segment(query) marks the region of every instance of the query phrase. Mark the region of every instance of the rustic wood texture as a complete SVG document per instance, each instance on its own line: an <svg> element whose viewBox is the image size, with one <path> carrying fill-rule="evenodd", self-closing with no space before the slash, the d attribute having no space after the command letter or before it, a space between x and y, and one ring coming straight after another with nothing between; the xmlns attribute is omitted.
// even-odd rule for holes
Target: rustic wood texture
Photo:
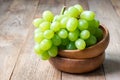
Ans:
<svg viewBox="0 0 120 80"><path fill-rule="evenodd" d="M103 53L93 58L87 59L81 59L83 60L79 59L74 59L59 57L59 56L52 58L49 60L50 62L55 68L60 70L64 72L73 73L85 73L95 70L101 66L105 58L105 54L103 51Z"/></svg>
<svg viewBox="0 0 120 80"><path fill-rule="evenodd" d="M41 60L35 55L33 50L34 44L33 36L34 32L34 28L31 24L30 27L30 28L26 42L24 46L21 51L21 53L17 62L17 64L11 78L11 80L61 80L61 72L57 70L50 65L48 61L43 61ZM53 0L53 1L44 0L40 0L39 5L38 3L37 9L35 13L34 17L41 17L43 11L47 10L51 10L54 14L59 14L60 11L62 6L63 6L64 1L60 0L62 1Z"/></svg>
<svg viewBox="0 0 120 80"><path fill-rule="evenodd" d="M120 0L0 0L0 80L119 80L120 78L120 50L119 52L120 44L120 32L119 28L120 24ZM40 16L41 16L41 13L45 10L50 10L55 14L59 14L60 10L63 5L70 6L76 4L81 4L85 9L85 10L89 9L96 12L97 17L101 22L102 24L106 25L109 30L110 34L110 43L106 51L106 59L102 67L92 72L84 74L71 74L65 73L55 69L55 68L50 65L48 61L43 61L38 58L34 53L33 48L34 44L33 37L34 28L32 24L31 25L33 18Z"/></svg>
<svg viewBox="0 0 120 80"><path fill-rule="evenodd" d="M113 7L119 16L120 16L120 0L111 0L111 1L113 5Z"/></svg>
<svg viewBox="0 0 120 80"><path fill-rule="evenodd" d="M97 14L97 18L101 20L100 21L108 27L110 34L110 43L106 51L106 59L104 65L103 64L105 73L106 80L119 80L120 78L120 53L119 49L120 47L120 29L119 31L120 23L120 18L117 14L115 9L112 4L111 1L107 0L91 0L90 2L89 0L90 10L91 10L95 11ZM120 2L117 3L120 4ZM115 0L114 2L116 2ZM97 4L98 3L100 4ZM94 7L95 6L97 7Z"/></svg>
<svg viewBox="0 0 120 80"><path fill-rule="evenodd" d="M0 80L9 80L13 72L16 65L16 63L20 53L21 53L21 50L24 46L27 36L29 28L29 26L31 23L34 13L36 6L34 6L38 4L38 1L31 1L29 2L25 0L17 0L11 1L13 0L5 1L7 0L2 0L0 3L4 7L0 7L0 8L4 8L5 9L0 9L1 14L0 12L1 17L0 22L0 62L1 60L0 65Z"/></svg>
<svg viewBox="0 0 120 80"><path fill-rule="evenodd" d="M104 75L104 73L102 67L99 68L99 69L91 73L85 74L80 75L82 74L78 75L76 75L64 73L62 73L62 80L81 80L79 79L84 80L105 80ZM85 8L83 9L88 10L89 9L89 5L87 1L89 0L83 0L85 1L81 0L67 0L66 3L66 5L70 6L76 4L80 4Z"/></svg>

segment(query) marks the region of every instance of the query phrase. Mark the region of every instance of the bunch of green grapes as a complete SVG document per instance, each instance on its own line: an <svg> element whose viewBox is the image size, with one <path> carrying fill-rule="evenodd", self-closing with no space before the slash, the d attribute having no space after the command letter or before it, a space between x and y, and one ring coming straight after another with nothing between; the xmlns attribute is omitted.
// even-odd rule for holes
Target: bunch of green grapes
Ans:
<svg viewBox="0 0 120 80"><path fill-rule="evenodd" d="M33 20L33 24L36 28L34 34L35 45L34 48L36 54L42 58L40 59L47 60L51 57L53 57L57 56L58 50L62 49L71 50L76 50L74 49L82 50L95 44L101 40L103 36L103 32L102 31L99 27L100 25L99 20L95 19L95 13L92 11L85 11L82 7L81 5L77 4L75 5L70 7L66 9L62 9L62 11L60 15L55 15L50 11L44 11L42 15L42 18L37 18Z"/></svg>

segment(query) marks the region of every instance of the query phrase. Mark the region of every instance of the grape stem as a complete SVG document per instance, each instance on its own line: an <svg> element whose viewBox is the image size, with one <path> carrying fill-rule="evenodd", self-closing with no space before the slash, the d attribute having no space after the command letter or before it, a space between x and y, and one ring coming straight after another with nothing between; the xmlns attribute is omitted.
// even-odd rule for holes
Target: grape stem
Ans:
<svg viewBox="0 0 120 80"><path fill-rule="evenodd" d="M63 15L65 10L66 10L66 6L62 6L64 7L61 9L60 15Z"/></svg>

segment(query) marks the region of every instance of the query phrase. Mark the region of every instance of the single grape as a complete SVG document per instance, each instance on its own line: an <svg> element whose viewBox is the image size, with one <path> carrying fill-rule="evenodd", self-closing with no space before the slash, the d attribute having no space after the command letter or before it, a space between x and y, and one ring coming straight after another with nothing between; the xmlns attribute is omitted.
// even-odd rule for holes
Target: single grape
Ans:
<svg viewBox="0 0 120 80"><path fill-rule="evenodd" d="M84 11L82 6L78 4L74 5L74 7L79 10L79 14L80 13Z"/></svg>
<svg viewBox="0 0 120 80"><path fill-rule="evenodd" d="M100 24L99 20L95 19L95 24L94 24L97 29L100 25Z"/></svg>
<svg viewBox="0 0 120 80"><path fill-rule="evenodd" d="M44 21L46 22L42 22L39 27L41 31L44 31L50 29L50 24L52 23L48 22Z"/></svg>
<svg viewBox="0 0 120 80"><path fill-rule="evenodd" d="M86 45L85 41L83 39L79 39L75 41L75 45L77 49L81 50L85 49Z"/></svg>
<svg viewBox="0 0 120 80"><path fill-rule="evenodd" d="M43 39L40 44L40 46L41 50L45 50L43 51L50 49L52 45L52 41L48 39Z"/></svg>
<svg viewBox="0 0 120 80"><path fill-rule="evenodd" d="M95 19L91 21L88 21L89 26L91 27L98 28L100 24L99 20Z"/></svg>
<svg viewBox="0 0 120 80"><path fill-rule="evenodd" d="M75 31L78 25L78 20L75 18L70 18L67 23L66 27L68 31L73 32L71 31Z"/></svg>
<svg viewBox="0 0 120 80"><path fill-rule="evenodd" d="M59 46L61 43L61 39L56 33L52 39L52 43L56 46Z"/></svg>
<svg viewBox="0 0 120 80"><path fill-rule="evenodd" d="M40 18L37 18L32 21L34 22L32 22L35 27L39 27L39 26L43 21L44 23L44 20Z"/></svg>
<svg viewBox="0 0 120 80"><path fill-rule="evenodd" d="M58 20L59 15L55 15L53 19L53 23L55 21L59 21Z"/></svg>
<svg viewBox="0 0 120 80"><path fill-rule="evenodd" d="M83 11L80 16L81 19L84 19L89 21L94 20L95 16L95 13L91 11Z"/></svg>
<svg viewBox="0 0 120 80"><path fill-rule="evenodd" d="M49 21L47 22L52 22L52 21L54 17L53 13L50 11L44 11L42 16L44 20Z"/></svg>
<svg viewBox="0 0 120 80"><path fill-rule="evenodd" d="M58 35L59 37L64 39L67 38L68 34L67 30L65 29L61 29L58 33Z"/></svg>
<svg viewBox="0 0 120 80"><path fill-rule="evenodd" d="M66 28L67 21L69 20L69 17L66 17L62 18L61 22L60 20L61 26L61 28Z"/></svg>
<svg viewBox="0 0 120 80"><path fill-rule="evenodd" d="M39 28L37 28L34 30L34 34L36 34L42 32Z"/></svg>
<svg viewBox="0 0 120 80"><path fill-rule="evenodd" d="M58 52L58 48L56 46L52 46L48 51L49 55L52 57L53 57L57 56Z"/></svg>
<svg viewBox="0 0 120 80"><path fill-rule="evenodd" d="M68 10L65 10L64 13L65 16L68 16L69 14Z"/></svg>
<svg viewBox="0 0 120 80"><path fill-rule="evenodd" d="M82 32L81 30L80 37L80 38L85 40L89 38L90 36L90 32L87 30L83 30Z"/></svg>
<svg viewBox="0 0 120 80"><path fill-rule="evenodd" d="M95 29L95 21L93 20L89 21L88 22L89 27L94 27Z"/></svg>
<svg viewBox="0 0 120 80"><path fill-rule="evenodd" d="M84 30L88 29L88 22L86 20L82 19L80 19L78 25L78 27L81 31Z"/></svg>
<svg viewBox="0 0 120 80"><path fill-rule="evenodd" d="M69 7L68 10L68 11L67 15L73 17L78 17L79 13L79 10L72 6L73 7Z"/></svg>
<svg viewBox="0 0 120 80"><path fill-rule="evenodd" d="M90 36L86 41L85 39L86 44L88 47L93 45L96 44L97 40L95 36L91 35Z"/></svg>
<svg viewBox="0 0 120 80"><path fill-rule="evenodd" d="M90 33L90 34L94 35L96 31L97 28L93 26L89 26L88 29Z"/></svg>
<svg viewBox="0 0 120 80"><path fill-rule="evenodd" d="M51 30L47 30L44 32L44 36L46 39L50 39L53 38L54 34L55 33Z"/></svg>
<svg viewBox="0 0 120 80"><path fill-rule="evenodd" d="M61 24L57 21L56 21L52 23L50 27L50 29L54 31L55 32L59 31L61 26Z"/></svg>
<svg viewBox="0 0 120 80"><path fill-rule="evenodd" d="M44 38L43 33L41 32L37 33L35 33L34 38L35 42L40 43Z"/></svg>
<svg viewBox="0 0 120 80"><path fill-rule="evenodd" d="M50 57L49 53L47 52L49 51L46 51L40 55L41 59L44 60L48 60Z"/></svg>
<svg viewBox="0 0 120 80"><path fill-rule="evenodd" d="M95 38L96 36L98 43L103 37L103 31L99 28L97 28L95 32Z"/></svg>
<svg viewBox="0 0 120 80"><path fill-rule="evenodd" d="M40 45L39 44L35 44L34 49L35 53L38 55L42 54L42 53L45 51L40 49Z"/></svg>
<svg viewBox="0 0 120 80"><path fill-rule="evenodd" d="M74 41L78 39L80 33L78 29L74 30L76 31L70 32L69 31L68 38L70 41Z"/></svg>
<svg viewBox="0 0 120 80"><path fill-rule="evenodd" d="M76 49L75 42L69 42L71 43L67 44L66 49L69 50L75 50Z"/></svg>

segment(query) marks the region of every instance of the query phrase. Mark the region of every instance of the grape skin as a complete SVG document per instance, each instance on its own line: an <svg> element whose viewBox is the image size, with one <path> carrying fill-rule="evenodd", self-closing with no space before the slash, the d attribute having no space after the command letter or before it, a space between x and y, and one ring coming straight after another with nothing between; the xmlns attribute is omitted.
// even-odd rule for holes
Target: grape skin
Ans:
<svg viewBox="0 0 120 80"><path fill-rule="evenodd" d="M42 15L42 18L38 18L34 19L32 23L36 28L34 32L34 38L36 45L35 43L34 49L35 53L40 57L41 57L42 60L47 60L51 58L49 57L53 57L57 56L58 52L59 49L66 50L66 49L71 50L77 49L80 50L84 50L84 49L93 45L100 41L103 37L103 31L99 28L100 24L99 20L95 19L95 13L92 11L84 11L84 10L81 5L77 4L75 5L70 7L63 12L59 15L55 15L50 11L44 11Z"/></svg>

